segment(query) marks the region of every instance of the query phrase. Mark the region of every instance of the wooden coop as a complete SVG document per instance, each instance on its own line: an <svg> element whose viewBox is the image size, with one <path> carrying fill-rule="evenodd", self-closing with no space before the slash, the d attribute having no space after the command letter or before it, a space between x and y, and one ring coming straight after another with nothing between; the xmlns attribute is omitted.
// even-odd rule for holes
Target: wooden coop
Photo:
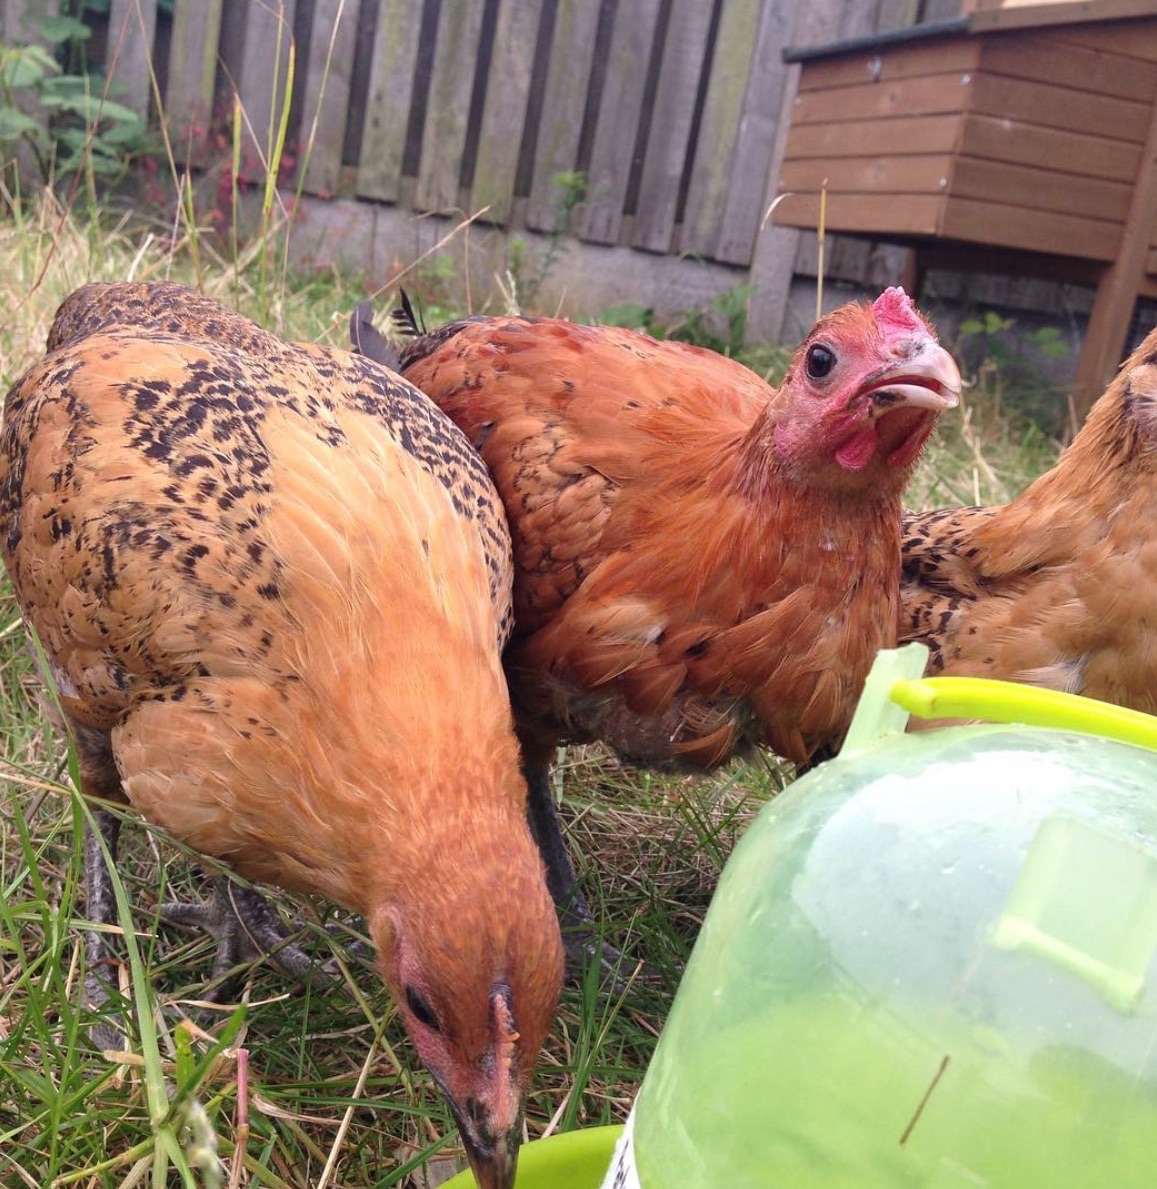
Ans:
<svg viewBox="0 0 1157 1189"><path fill-rule="evenodd" d="M1137 297L1157 297L1157 3L1135 0L1053 3L975 1L964 16L887 34L785 52L802 67L781 173L775 222L801 228L818 227L822 190L826 190L826 230L910 245L910 284L918 285L922 270L932 267L1041 277L1095 286L1095 298L1077 374L1076 407L1081 415L1106 386L1121 357Z"/></svg>

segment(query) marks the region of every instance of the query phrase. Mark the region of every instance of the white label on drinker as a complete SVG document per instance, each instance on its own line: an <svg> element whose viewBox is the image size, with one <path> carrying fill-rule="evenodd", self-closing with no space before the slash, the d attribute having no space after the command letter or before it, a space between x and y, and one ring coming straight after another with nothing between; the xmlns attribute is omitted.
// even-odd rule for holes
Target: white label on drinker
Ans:
<svg viewBox="0 0 1157 1189"><path fill-rule="evenodd" d="M633 1109L628 1118L621 1136L616 1145L611 1165L600 1189L642 1189L636 1168L633 1147L633 1132L634 1114Z"/></svg>

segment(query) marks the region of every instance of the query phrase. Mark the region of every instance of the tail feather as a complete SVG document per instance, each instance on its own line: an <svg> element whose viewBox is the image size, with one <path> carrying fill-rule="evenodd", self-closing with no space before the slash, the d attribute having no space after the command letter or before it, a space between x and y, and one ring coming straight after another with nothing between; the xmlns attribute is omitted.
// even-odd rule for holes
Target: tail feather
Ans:
<svg viewBox="0 0 1157 1189"><path fill-rule="evenodd" d="M398 332L407 337L417 337L428 332L423 319L420 315L416 313L408 295L404 289L399 289L400 307L393 310L390 316L391 320Z"/></svg>
<svg viewBox="0 0 1157 1189"><path fill-rule="evenodd" d="M360 303L351 314L349 322L349 331L350 341L354 351L394 371L400 371L400 357L398 352L373 325L373 313L371 303L367 301Z"/></svg>

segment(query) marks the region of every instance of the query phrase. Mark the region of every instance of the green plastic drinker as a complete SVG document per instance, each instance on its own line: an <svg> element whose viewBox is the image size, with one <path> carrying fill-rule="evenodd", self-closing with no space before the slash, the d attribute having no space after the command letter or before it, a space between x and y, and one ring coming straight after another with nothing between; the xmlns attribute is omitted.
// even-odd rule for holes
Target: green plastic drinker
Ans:
<svg viewBox="0 0 1157 1189"><path fill-rule="evenodd" d="M615 1143L622 1131L622 1126L602 1126L558 1134L524 1145L519 1155L516 1189L597 1189L613 1153ZM444 1182L440 1189L477 1189L472 1172L465 1171Z"/></svg>
<svg viewBox="0 0 1157 1189"><path fill-rule="evenodd" d="M878 657L841 755L805 776L761 811L726 866L605 1185L631 1189L1157 1189L1157 750L1157 719L1085 699L1006 684L964 679L921 679L927 650L913 645ZM968 725L904 734L909 710L930 717L1000 718L1004 725Z"/></svg>

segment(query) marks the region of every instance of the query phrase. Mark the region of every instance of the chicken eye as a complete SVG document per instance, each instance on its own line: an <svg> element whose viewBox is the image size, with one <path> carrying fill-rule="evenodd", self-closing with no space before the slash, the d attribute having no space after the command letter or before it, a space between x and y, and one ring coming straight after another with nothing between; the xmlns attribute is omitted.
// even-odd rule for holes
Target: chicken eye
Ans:
<svg viewBox="0 0 1157 1189"><path fill-rule="evenodd" d="M405 996L408 1007L418 1022L435 1033L440 1032L441 1028L437 1017L429 1002L422 993L412 986L405 986Z"/></svg>
<svg viewBox="0 0 1157 1189"><path fill-rule="evenodd" d="M806 369L808 377L813 380L823 379L830 373L836 362L836 354L828 347L821 344L815 344L809 348L806 357Z"/></svg>

